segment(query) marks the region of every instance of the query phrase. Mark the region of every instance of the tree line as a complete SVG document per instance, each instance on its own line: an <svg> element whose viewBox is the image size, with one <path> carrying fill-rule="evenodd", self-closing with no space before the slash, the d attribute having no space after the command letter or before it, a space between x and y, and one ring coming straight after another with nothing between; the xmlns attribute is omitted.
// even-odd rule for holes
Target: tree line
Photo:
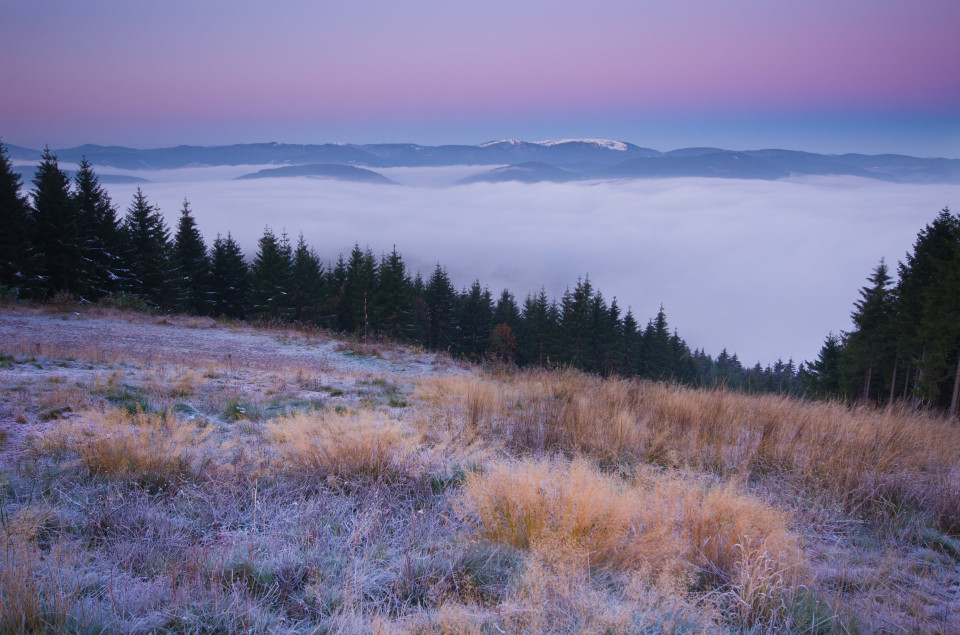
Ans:
<svg viewBox="0 0 960 635"><path fill-rule="evenodd" d="M301 235L295 240L266 228L249 260L231 234L218 235L208 248L198 229L188 201L184 201L175 229L168 228L158 209L139 188L122 217L85 158L72 180L58 165L56 156L45 150L28 195L4 148L0 145L0 294L43 302L62 292L87 302L139 303L155 310L253 320L312 324L344 333L414 343L473 361L496 359L522 366L570 367L603 375L633 376L700 386L723 386L744 391L801 394L803 390L820 390L823 372L779 360L774 365L746 367L725 349L715 358L700 349L691 350L675 329L669 327L664 308L642 325L629 309L624 313L614 297L610 302L585 276L559 298L549 298L543 289L519 300L506 288L496 297L478 280L458 291L440 263L426 276L410 272L397 248L379 256L355 243L350 253L327 265Z"/></svg>
<svg viewBox="0 0 960 635"><path fill-rule="evenodd" d="M931 407L947 411L951 417L957 415L960 396L960 216L945 208L919 232L912 249L897 266L895 280L883 259L867 277L867 285L861 288L852 313L853 330L827 336L816 360L803 369L801 377L809 395L888 404L905 401L913 407Z"/></svg>

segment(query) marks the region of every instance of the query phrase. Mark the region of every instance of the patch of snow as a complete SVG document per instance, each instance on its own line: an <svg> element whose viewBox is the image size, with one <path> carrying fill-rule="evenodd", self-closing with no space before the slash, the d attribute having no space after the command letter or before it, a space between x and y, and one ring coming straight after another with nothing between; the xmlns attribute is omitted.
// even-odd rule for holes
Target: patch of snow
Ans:
<svg viewBox="0 0 960 635"><path fill-rule="evenodd" d="M480 144L478 147L484 148L499 145L519 146L523 144L523 142L513 139L505 139L501 140L493 141Z"/></svg>
<svg viewBox="0 0 960 635"><path fill-rule="evenodd" d="M538 145L547 146L545 147L570 143L584 143L596 145L607 149L619 151L627 151L627 146L624 142L602 139L563 139L561 140L550 140L535 142Z"/></svg>

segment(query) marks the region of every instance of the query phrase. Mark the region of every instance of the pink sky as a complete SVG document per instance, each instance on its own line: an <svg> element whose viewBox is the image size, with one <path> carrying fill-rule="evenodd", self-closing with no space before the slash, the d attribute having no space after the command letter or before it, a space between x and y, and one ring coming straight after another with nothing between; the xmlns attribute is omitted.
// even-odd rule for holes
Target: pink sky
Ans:
<svg viewBox="0 0 960 635"><path fill-rule="evenodd" d="M960 151L960 2L949 0L716 1L711 0L472 2L359 0L316 2L165 2L17 0L5 6L0 35L4 96L0 103L0 134L8 144L65 146L86 142L140 146L261 141L398 141L475 143L506 136L610 136L666 150L687 140L682 131L701 130L708 139L744 133L744 144L807 139L820 126L824 144L846 130L853 146L860 138L904 152L912 141L918 151L956 157ZM766 137L746 134L750 120L768 129Z"/></svg>

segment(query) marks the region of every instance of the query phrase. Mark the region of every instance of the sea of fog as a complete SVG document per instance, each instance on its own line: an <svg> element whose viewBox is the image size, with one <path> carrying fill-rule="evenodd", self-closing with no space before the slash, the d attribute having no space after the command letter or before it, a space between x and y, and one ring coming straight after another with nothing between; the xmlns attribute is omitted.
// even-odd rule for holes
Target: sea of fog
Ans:
<svg viewBox="0 0 960 635"><path fill-rule="evenodd" d="M439 261L459 288L477 278L497 296L505 286L520 300L543 287L554 298L586 274L609 302L615 295L622 310L630 308L643 324L664 305L669 322L693 348L702 347L715 356L724 346L748 365L790 358L798 361L814 359L827 333L850 329L850 312L858 290L882 257L894 268L915 241L917 232L944 207L960 208L960 185L902 185L850 177L811 177L774 181L693 178L552 184L514 183L455 185L455 181L489 167L398 168L378 170L400 185L371 185L310 178L232 180L265 165L128 172L104 168L98 172L136 175L152 181L141 186L149 201L159 207L173 229L185 197L209 245L217 234L230 231L250 257L266 225L295 239L300 232L326 262L348 252L356 242L380 255L396 245L413 273L419 269L427 277ZM128 207L137 185L106 185L122 214Z"/></svg>

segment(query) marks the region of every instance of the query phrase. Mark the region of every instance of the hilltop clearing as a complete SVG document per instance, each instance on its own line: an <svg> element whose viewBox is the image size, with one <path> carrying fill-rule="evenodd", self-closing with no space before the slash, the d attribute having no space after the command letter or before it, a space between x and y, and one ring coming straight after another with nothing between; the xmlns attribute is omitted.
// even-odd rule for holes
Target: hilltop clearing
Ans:
<svg viewBox="0 0 960 635"><path fill-rule="evenodd" d="M497 364L470 366L402 345L335 338L320 330L262 328L204 318L148 315L105 309L0 308L0 632L600 632L873 632L881 630L959 631L960 623L960 428L945 419L918 413L690 388L638 380L606 379L571 371L521 371Z"/></svg>

